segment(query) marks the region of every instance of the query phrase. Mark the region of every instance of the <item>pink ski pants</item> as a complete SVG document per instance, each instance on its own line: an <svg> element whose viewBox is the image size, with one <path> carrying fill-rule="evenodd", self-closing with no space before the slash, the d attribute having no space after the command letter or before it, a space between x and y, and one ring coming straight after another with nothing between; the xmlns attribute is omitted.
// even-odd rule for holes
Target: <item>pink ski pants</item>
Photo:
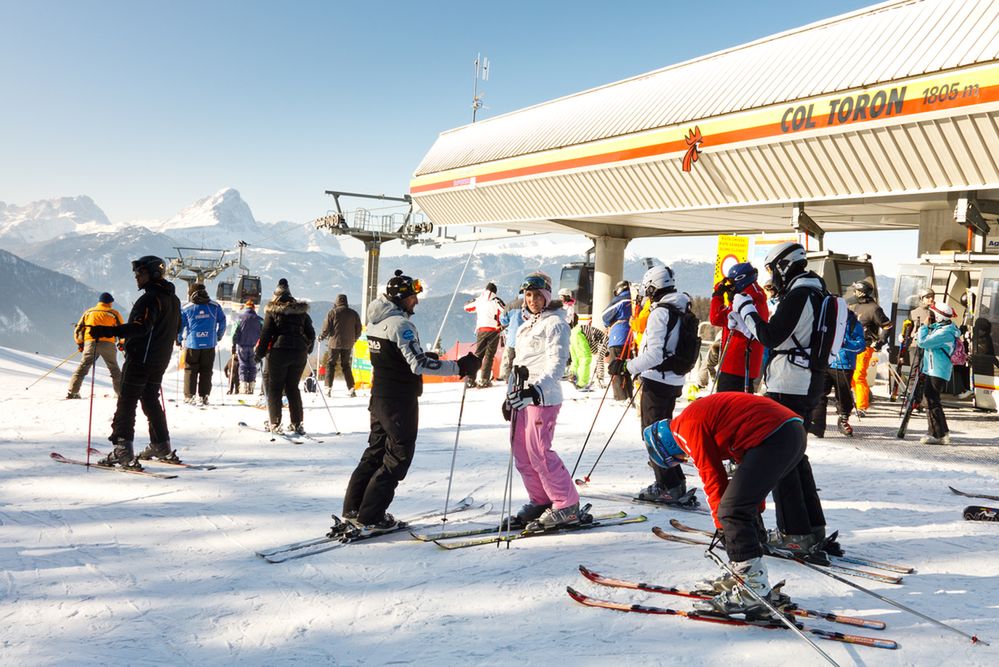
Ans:
<svg viewBox="0 0 999 667"><path fill-rule="evenodd" d="M535 504L551 503L554 509L560 509L579 502L579 495L569 473L560 457L551 449L557 416L561 408L560 404L551 406L528 406L516 412L513 433L513 450L516 466L522 477L531 502Z"/></svg>

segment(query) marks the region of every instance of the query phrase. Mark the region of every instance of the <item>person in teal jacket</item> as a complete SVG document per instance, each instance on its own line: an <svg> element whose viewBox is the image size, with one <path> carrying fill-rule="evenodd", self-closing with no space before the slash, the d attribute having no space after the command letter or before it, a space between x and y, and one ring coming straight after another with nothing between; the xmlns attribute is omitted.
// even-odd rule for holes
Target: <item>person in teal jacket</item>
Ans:
<svg viewBox="0 0 999 667"><path fill-rule="evenodd" d="M583 391L589 391L592 360L592 352L588 341L579 322L578 316L573 315L573 326L570 333L570 357L571 361L570 376L574 378L574 383L576 388Z"/></svg>
<svg viewBox="0 0 999 667"><path fill-rule="evenodd" d="M951 440L947 423L940 400L940 394L951 376L953 368L951 360L960 332L951 319L956 315L954 309L946 303L938 302L929 306L929 322L921 325L917 334L917 345L923 352L921 370L925 377L924 384L924 395L926 402L929 433L920 439L923 444L950 444Z"/></svg>

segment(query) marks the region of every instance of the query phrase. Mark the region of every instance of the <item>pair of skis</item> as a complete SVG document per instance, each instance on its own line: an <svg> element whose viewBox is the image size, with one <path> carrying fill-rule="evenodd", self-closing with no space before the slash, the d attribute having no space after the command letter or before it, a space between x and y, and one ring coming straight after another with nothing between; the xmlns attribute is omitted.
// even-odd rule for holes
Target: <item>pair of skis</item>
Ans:
<svg viewBox="0 0 999 667"><path fill-rule="evenodd" d="M620 603L593 597L567 586L567 593L577 602L585 606L609 609L622 612L675 616L692 620L727 625L763 627L769 629L786 629L785 625L776 619L752 620L727 615L638 604ZM663 586L606 577L580 565L578 570L585 578L594 583L613 588L618 588L697 599L710 599L710 595L695 591L689 591L670 586ZM796 620L795 624L800 630L827 640L885 649L897 649L899 644L894 640L843 633L805 625ZM832 612L805 609L795 606L781 610L793 617L825 620L831 622L877 630L883 630L887 625L882 621L842 615Z"/></svg>
<svg viewBox="0 0 999 667"><path fill-rule="evenodd" d="M318 444L325 442L307 434L300 434L279 432L277 433L261 428L254 427L245 422L241 421L237 423L239 427L261 434L270 436L270 442L275 442L279 439L286 440L292 444L301 445L308 441Z"/></svg>
<svg viewBox="0 0 999 667"><path fill-rule="evenodd" d="M641 504L678 510L700 514L710 515L710 510L698 504L694 504L690 501L695 497L696 489L690 489L679 502L664 502L642 499L630 494L618 493L607 493L582 490L581 495L590 498L615 502L627 502L637 504Z"/></svg>
<svg viewBox="0 0 999 667"><path fill-rule="evenodd" d="M527 538L597 529L611 526L635 524L647 521L645 515L630 516L623 512L594 516L590 522L566 524L551 528L538 530L516 529L512 532L501 533L499 526L465 531L457 531L435 535L425 535L414 532L412 536L421 541L433 541L437 546L447 550L453 550L491 544L501 544ZM487 535L496 533L487 537L475 538L476 535ZM454 539L471 537L472 539Z"/></svg>
<svg viewBox="0 0 999 667"><path fill-rule="evenodd" d="M882 562L860 557L844 557L828 556L831 562L827 565L818 565L822 569L848 576L857 577L890 584L902 584L902 574L908 574L914 572L913 568L903 565ZM653 527L653 533L661 539L672 542L706 547L710 546L710 541L667 532L659 527ZM707 537L713 536L713 533L688 526L674 519L670 521L672 527L684 533L692 533ZM871 568L885 570L893 574L888 574L837 564L837 561L863 565ZM800 560L794 554L777 552L771 552L767 555L788 560Z"/></svg>
<svg viewBox="0 0 999 667"><path fill-rule="evenodd" d="M999 508L977 505L966 506L962 513L964 520L999 522ZM966 497L984 499L988 500L999 501L999 496L979 493L973 493L965 492L949 486L948 488L955 494Z"/></svg>

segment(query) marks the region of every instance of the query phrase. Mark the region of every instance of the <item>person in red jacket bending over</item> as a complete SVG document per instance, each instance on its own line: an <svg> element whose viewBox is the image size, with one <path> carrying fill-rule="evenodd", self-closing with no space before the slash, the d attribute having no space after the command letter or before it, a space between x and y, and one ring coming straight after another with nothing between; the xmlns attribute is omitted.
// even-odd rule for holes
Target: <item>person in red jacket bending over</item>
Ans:
<svg viewBox="0 0 999 667"><path fill-rule="evenodd" d="M746 294L752 297L757 309L766 322L768 318L767 296L757 282L758 272L749 262L734 265L727 273L727 277L715 285L710 305L709 318L712 325L723 327L722 348L724 355L718 372L716 390L720 392L735 391L753 393L756 378L760 376L764 346L738 327L737 318L730 318L732 297L736 294Z"/></svg>
<svg viewBox="0 0 999 667"><path fill-rule="evenodd" d="M766 497L784 476L794 468L804 452L806 437L801 418L789 409L768 398L744 393L726 392L708 396L688 405L677 418L657 422L646 428L643 435L653 463L661 467L671 467L690 457L698 469L716 527L723 532L725 546L732 568L752 591L774 604L783 605L790 601L769 584L767 568L763 562L766 538L759 512ZM696 604L699 610L712 613L745 614L747 618L769 614L766 606L743 588L729 572L716 579L698 582L697 589L711 593L714 597ZM725 467L726 459L739 465L730 480Z"/></svg>

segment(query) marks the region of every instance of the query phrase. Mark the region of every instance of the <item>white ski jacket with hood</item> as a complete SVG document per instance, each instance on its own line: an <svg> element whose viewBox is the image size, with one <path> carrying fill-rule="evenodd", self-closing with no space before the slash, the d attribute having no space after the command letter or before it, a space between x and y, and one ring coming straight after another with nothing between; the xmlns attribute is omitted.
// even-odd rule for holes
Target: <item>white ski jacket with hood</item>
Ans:
<svg viewBox="0 0 999 667"><path fill-rule="evenodd" d="M517 331L514 365L527 367L529 374L526 386L534 385L539 395L542 405L549 406L562 404L561 380L564 375L569 354L570 329L565 322L561 301L553 300L541 313L534 315L524 308L523 313L524 320ZM508 384L511 390L515 381L514 373L510 373Z"/></svg>

